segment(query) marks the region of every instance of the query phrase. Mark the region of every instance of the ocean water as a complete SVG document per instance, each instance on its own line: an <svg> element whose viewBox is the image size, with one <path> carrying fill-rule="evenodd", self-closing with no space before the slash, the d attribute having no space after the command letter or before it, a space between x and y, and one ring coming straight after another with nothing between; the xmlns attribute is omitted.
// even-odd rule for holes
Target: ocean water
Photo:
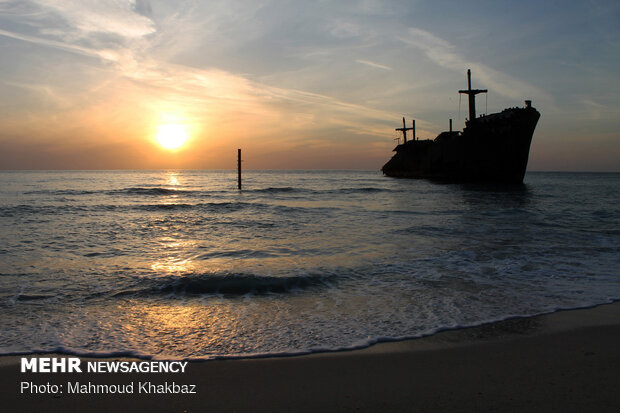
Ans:
<svg viewBox="0 0 620 413"><path fill-rule="evenodd" d="M234 171L71 171L4 172L0 174L0 354L58 351L73 354L107 355L118 354L160 358L208 358L300 353L361 347L378 341L426 335L444 329L468 326L511 317L593 305L620 299L620 174L554 173L527 173L523 187L445 184L383 177L379 172L307 171L245 171L243 191L237 190Z"/></svg>

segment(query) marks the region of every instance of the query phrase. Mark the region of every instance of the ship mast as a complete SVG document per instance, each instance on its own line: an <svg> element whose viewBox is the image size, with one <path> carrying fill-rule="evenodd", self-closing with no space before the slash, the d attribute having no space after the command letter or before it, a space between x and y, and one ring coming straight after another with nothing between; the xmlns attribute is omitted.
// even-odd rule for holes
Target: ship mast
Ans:
<svg viewBox="0 0 620 413"><path fill-rule="evenodd" d="M471 89L471 70L469 69L467 70L468 86L468 90L459 90L459 93L467 94L469 98L469 120L471 121L476 119L475 95L481 93L486 93L489 91L486 89Z"/></svg>
<svg viewBox="0 0 620 413"><path fill-rule="evenodd" d="M397 128L394 130L398 131L402 131L404 140L404 144L408 143L407 142L407 131L413 129L414 131L414 141L415 139L415 128L414 130L415 124L415 120L413 124L414 127L410 128L407 128L405 124L405 119L403 116L403 127L401 128Z"/></svg>

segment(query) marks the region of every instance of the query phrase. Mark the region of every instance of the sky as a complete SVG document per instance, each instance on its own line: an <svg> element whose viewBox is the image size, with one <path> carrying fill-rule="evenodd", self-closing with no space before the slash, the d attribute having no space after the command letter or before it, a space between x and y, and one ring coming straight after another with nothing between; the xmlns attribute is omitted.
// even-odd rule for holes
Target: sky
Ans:
<svg viewBox="0 0 620 413"><path fill-rule="evenodd" d="M490 113L521 105L529 98L542 115L534 135L528 169L562 171L620 171L620 4L617 0L551 1L348 0L324 1L211 0L207 1L111 0L0 0L0 169L235 169L237 148L242 148L246 169L379 169L391 157L403 116L416 120L418 138L432 138L447 128L451 117L457 130L463 128L468 104L457 92L467 87L466 70L472 69L472 88L489 89L489 94L477 96L478 113ZM182 129L188 141L178 149L166 149L156 141L163 127Z"/></svg>

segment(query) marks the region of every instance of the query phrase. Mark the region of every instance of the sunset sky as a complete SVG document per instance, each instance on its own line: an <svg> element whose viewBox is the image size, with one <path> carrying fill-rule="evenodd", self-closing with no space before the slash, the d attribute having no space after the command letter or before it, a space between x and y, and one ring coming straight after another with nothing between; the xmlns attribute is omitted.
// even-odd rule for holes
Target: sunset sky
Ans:
<svg viewBox="0 0 620 413"><path fill-rule="evenodd" d="M459 105L458 89L466 88L466 69L472 69L474 88L489 88L488 97L478 95L478 113L489 113L523 104L526 98L542 113L531 149L529 170L620 171L620 1L398 1L364 0L315 1L213 0L206 1L0 0L0 169L150 169L169 168L234 169L237 148L243 148L246 169L379 169L389 158L402 116L416 119L420 138L433 138L448 127L449 117L461 129L468 110L464 97ZM157 142L162 133L183 134L188 140L179 148L167 149Z"/></svg>

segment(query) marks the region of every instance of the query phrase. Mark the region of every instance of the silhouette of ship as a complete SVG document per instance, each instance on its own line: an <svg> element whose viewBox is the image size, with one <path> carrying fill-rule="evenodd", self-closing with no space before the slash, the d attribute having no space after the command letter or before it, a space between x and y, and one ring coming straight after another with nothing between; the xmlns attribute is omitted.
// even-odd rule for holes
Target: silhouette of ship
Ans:
<svg viewBox="0 0 620 413"><path fill-rule="evenodd" d="M453 182L477 182L522 183L527 165L531 141L540 113L532 107L530 99L525 101L525 108L510 108L497 113L476 117L475 96L488 90L471 89L471 71L467 70L468 89L458 91L469 96L469 117L462 132L452 130L452 120L450 120L450 130L441 133L433 140L418 140L415 135L415 119L411 127L406 127L403 117L403 128L397 128L403 135L403 143L394 147L395 155L381 168L384 174L391 177L422 178ZM408 130L412 131L413 139L407 140Z"/></svg>

